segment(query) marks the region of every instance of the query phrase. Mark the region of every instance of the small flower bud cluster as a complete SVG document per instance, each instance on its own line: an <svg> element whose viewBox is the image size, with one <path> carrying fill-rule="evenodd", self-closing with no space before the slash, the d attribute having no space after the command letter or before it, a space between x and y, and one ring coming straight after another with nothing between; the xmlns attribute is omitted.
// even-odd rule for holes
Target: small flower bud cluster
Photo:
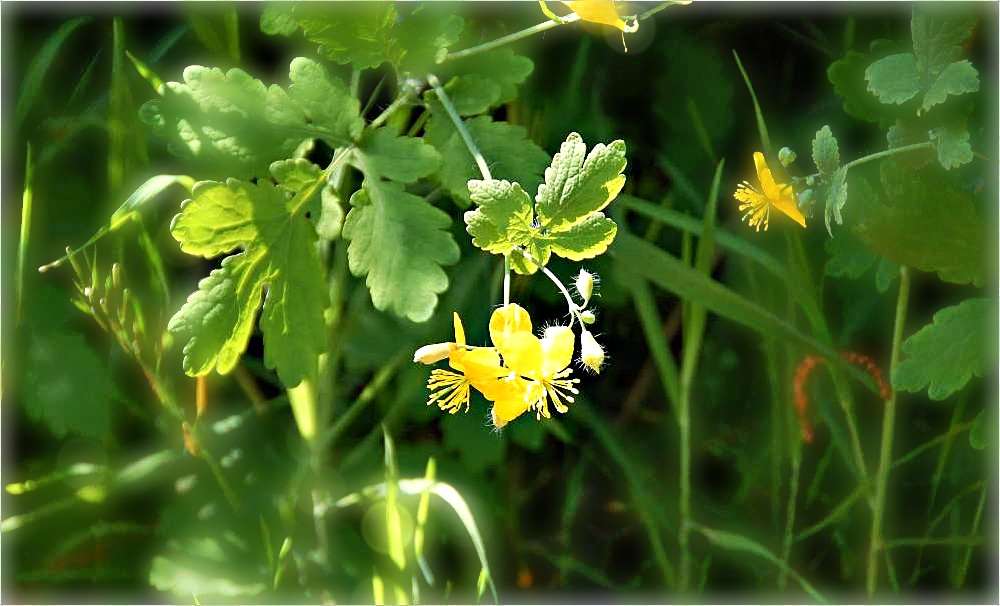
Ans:
<svg viewBox="0 0 1000 606"><path fill-rule="evenodd" d="M577 309L577 316L581 323L580 346L580 353L579 362L588 370L594 373L599 373L604 363L605 351L587 327L594 324L596 320L596 316L593 310L587 308L594 294L595 288L599 281L599 277L582 268L575 279L574 284L577 293L582 303Z"/></svg>

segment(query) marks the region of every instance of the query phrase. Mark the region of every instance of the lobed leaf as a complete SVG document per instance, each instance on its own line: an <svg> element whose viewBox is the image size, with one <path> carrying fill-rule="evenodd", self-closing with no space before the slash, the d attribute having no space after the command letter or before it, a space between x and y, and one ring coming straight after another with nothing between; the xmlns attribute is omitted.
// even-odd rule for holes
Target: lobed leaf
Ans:
<svg viewBox="0 0 1000 606"><path fill-rule="evenodd" d="M820 173L827 176L831 175L840 168L840 159L838 142L828 125L824 125L821 129L817 131L812 142L812 157L817 168Z"/></svg>
<svg viewBox="0 0 1000 606"><path fill-rule="evenodd" d="M912 392L928 389L928 396L933 400L944 400L965 386L973 376L982 377L987 367L987 327L990 317L995 315L995 303L985 298L967 300L957 305L945 308L935 313L932 322L908 338L902 345L903 359L893 372L892 381L896 389Z"/></svg>
<svg viewBox="0 0 1000 606"><path fill-rule="evenodd" d="M945 102L948 96L959 95L978 91L980 86L978 72L969 60L964 60L949 64L937 77L928 88L923 96L922 109L925 111L941 103Z"/></svg>
<svg viewBox="0 0 1000 606"><path fill-rule="evenodd" d="M441 156L434 148L419 138L398 135L390 128L384 127L365 134L353 155L354 163L369 178L375 179L382 177L404 183L410 183L428 176L437 171L441 163Z"/></svg>
<svg viewBox="0 0 1000 606"><path fill-rule="evenodd" d="M542 228L557 231L571 226L584 220L592 213L602 210L618 195L624 185L625 176L621 174L625 167L625 143L620 140L613 141L610 145L598 144L586 155L586 147L578 133L571 133L563 144L550 165L545 171L545 182L539 186L536 197L538 222Z"/></svg>
<svg viewBox="0 0 1000 606"><path fill-rule="evenodd" d="M915 57L912 53L898 53L883 58L871 64L865 71L865 78L868 83L867 87L883 104L902 104L916 96L921 91L920 78Z"/></svg>
<svg viewBox="0 0 1000 606"><path fill-rule="evenodd" d="M366 178L363 187L351 197L351 208L344 222L343 235L350 243L348 250L349 269L356 276L365 276L374 307L382 311L389 310L414 322L422 322L430 318L437 303L438 295L447 289L448 279L442 267L458 262L459 248L447 229L450 224L449 216L419 197L404 191L400 185Z"/></svg>
<svg viewBox="0 0 1000 606"><path fill-rule="evenodd" d="M165 139L171 152L193 162L200 174L246 178L264 175L273 161L291 157L302 140L319 137L335 148L357 138L363 126L358 100L352 97L344 83L328 74L323 66L312 60L299 57L291 62L289 70L291 85L287 91L275 85L269 87L240 69L223 70L194 65L184 69L183 82L168 82L162 97L148 102L141 107L141 117L157 135Z"/></svg>
<svg viewBox="0 0 1000 606"><path fill-rule="evenodd" d="M189 375L203 375L214 369L223 375L232 369L247 346L262 295L266 292L261 323L264 339L266 366L276 369L282 382L290 388L315 373L318 356L325 345L324 310L328 303L322 268L315 245L316 233L306 218L297 214L291 202L309 197L310 191L302 192L290 201L284 190L266 181L253 184L232 179L224 183L202 182L195 185L191 199L184 202L171 227L171 232L186 253L212 257L240 248L244 251L224 259L220 267L199 283L199 287L169 322L168 330L185 340L183 367Z"/></svg>

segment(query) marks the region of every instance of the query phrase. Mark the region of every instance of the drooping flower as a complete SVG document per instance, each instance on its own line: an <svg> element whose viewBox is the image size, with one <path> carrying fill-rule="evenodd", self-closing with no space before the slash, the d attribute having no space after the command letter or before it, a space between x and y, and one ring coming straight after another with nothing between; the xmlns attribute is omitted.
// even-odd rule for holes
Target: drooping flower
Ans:
<svg viewBox="0 0 1000 606"><path fill-rule="evenodd" d="M733 197L740 202L738 209L743 213L742 220L747 222L750 227L760 231L761 227L766 231L769 225L769 218L771 207L775 208L785 214L804 228L806 224L805 218L797 205L795 194L791 185L776 182L762 152L755 152L753 156L760 188L759 191L746 181L742 182L737 188Z"/></svg>
<svg viewBox="0 0 1000 606"><path fill-rule="evenodd" d="M464 408L468 410L472 387L484 393L492 389L499 378L510 373L501 364L499 355L496 349L491 347L473 347L466 344L464 329L459 316L455 312L454 317L455 342L431 344L422 347L414 354L414 361L429 364L448 358L450 366L455 372L444 369L433 369L426 385L430 392L427 404L436 403L440 409L453 414Z"/></svg>
<svg viewBox="0 0 1000 606"><path fill-rule="evenodd" d="M579 16L581 20L588 22L611 26L616 28L625 33L631 33L637 30L639 25L635 22L628 23L620 16L616 9L614 0L564 0L563 4Z"/></svg>
<svg viewBox="0 0 1000 606"><path fill-rule="evenodd" d="M512 419L533 407L538 417L550 418L550 404L560 413L565 413L578 390L575 385L579 380L571 377L572 371L569 367L572 360L575 342L575 335L569 326L553 326L546 329L541 339L533 335L530 317L524 309L515 304L510 304L494 311L490 321L490 333L492 342L502 356L504 364L513 374L536 384L536 388L529 388L524 392L531 400L522 404L523 408L519 413L512 405L505 413L517 413Z"/></svg>

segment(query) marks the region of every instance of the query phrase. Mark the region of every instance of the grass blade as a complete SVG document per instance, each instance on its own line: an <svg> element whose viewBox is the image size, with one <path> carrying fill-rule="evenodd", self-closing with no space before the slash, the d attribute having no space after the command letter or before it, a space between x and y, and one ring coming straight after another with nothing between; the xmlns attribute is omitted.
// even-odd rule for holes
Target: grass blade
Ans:
<svg viewBox="0 0 1000 606"><path fill-rule="evenodd" d="M24 275L28 250L30 243L31 222L33 202L33 187L34 173L32 149L29 142L26 149L25 176L22 196L21 219L16 275L16 303L15 322L17 326L21 322L24 291Z"/></svg>
<svg viewBox="0 0 1000 606"><path fill-rule="evenodd" d="M770 157L772 154L772 150L768 131L758 99L752 84L735 48L733 54L738 67L750 94L754 108L758 132L766 155Z"/></svg>
<svg viewBox="0 0 1000 606"><path fill-rule="evenodd" d="M83 25L91 21L91 17L77 17L62 24L57 31L48 38L29 66L20 87L21 91L16 104L15 113L15 122L19 127L31 109L35 105L41 90L42 83L53 62L63 45L73 32Z"/></svg>
<svg viewBox="0 0 1000 606"><path fill-rule="evenodd" d="M728 550L752 554L773 564L797 582L810 597L822 603L828 602L807 580L760 544L742 535L726 532L697 525L693 528L704 535L711 543Z"/></svg>
<svg viewBox="0 0 1000 606"><path fill-rule="evenodd" d="M675 228L698 236L702 235L703 223L696 218L681 212L658 205L630 195L622 195L616 200L616 205L622 206L646 217L663 223ZM714 233L714 239L719 247L747 258L753 261L776 276L783 278L787 275L787 271L779 260L766 251L724 229L716 227Z"/></svg>

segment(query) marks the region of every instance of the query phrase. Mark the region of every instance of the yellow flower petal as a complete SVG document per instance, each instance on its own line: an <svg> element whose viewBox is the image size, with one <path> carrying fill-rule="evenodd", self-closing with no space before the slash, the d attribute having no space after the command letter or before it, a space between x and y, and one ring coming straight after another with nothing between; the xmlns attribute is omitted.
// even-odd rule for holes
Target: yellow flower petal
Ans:
<svg viewBox="0 0 1000 606"><path fill-rule="evenodd" d="M774 179L771 171L762 152L754 152L753 157L758 178L763 195L770 200L775 200L781 197L781 189Z"/></svg>
<svg viewBox="0 0 1000 606"><path fill-rule="evenodd" d="M455 337L455 343L460 346L466 344L465 332L460 318L457 312L453 312L453 318Z"/></svg>
<svg viewBox="0 0 1000 606"><path fill-rule="evenodd" d="M543 358L542 341L529 332L516 332L504 338L504 345L496 347L502 356L505 366L515 373L524 376L538 376L542 368Z"/></svg>
<svg viewBox="0 0 1000 606"><path fill-rule="evenodd" d="M542 376L552 376L570 365L574 351L575 337L571 328L567 326L554 326L546 329L541 345L543 358L541 368Z"/></svg>
<svg viewBox="0 0 1000 606"><path fill-rule="evenodd" d="M520 333L532 333L532 325L530 316L525 309L516 304L509 304L494 311L489 322L489 330L492 343L500 349L510 335Z"/></svg>
<svg viewBox="0 0 1000 606"><path fill-rule="evenodd" d="M498 377L508 375L509 371L503 368L500 361L500 357L496 349L483 347L456 351L452 354L450 361L453 368L459 365L473 384L480 380L494 379Z"/></svg>
<svg viewBox="0 0 1000 606"><path fill-rule="evenodd" d="M806 221L804 216L798 207L792 187L789 184L782 187L780 198L773 200L773 206L791 218L804 228L806 227Z"/></svg>
<svg viewBox="0 0 1000 606"><path fill-rule="evenodd" d="M498 381L487 397L494 402L491 414L494 425L498 429L530 410L543 394L541 386L537 383L519 378L514 378Z"/></svg>
<svg viewBox="0 0 1000 606"><path fill-rule="evenodd" d="M628 30L625 22L618 14L615 8L613 0L564 0L563 4L579 16L581 20L594 23L612 26L624 32Z"/></svg>

